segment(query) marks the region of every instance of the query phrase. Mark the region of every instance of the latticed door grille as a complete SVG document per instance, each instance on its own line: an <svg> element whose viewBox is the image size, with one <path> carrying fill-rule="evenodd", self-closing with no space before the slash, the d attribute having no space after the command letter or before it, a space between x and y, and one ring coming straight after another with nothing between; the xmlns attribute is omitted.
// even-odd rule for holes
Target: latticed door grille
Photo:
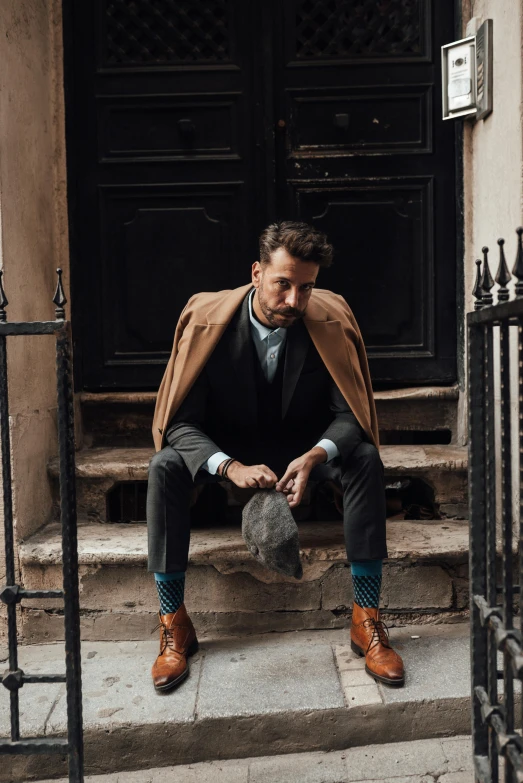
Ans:
<svg viewBox="0 0 523 783"><path fill-rule="evenodd" d="M191 63L217 63L231 61L230 0L107 0L105 7L105 21L106 33L104 66L157 65Z"/></svg>
<svg viewBox="0 0 523 783"><path fill-rule="evenodd" d="M423 0L297 0L295 23L295 59L316 59L366 57L414 56L422 54L422 28L421 19Z"/></svg>

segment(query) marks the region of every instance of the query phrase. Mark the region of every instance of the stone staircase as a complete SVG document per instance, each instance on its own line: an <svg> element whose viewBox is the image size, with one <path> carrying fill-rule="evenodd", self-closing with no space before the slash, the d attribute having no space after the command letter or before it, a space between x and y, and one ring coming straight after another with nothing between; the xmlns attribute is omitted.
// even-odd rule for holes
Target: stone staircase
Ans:
<svg viewBox="0 0 523 783"><path fill-rule="evenodd" d="M404 519L405 512L391 513L388 522L389 559L384 573L383 608L389 623L455 621L466 616L468 543L467 508L467 448L457 444L457 387L395 390L375 393L383 443L381 454L391 495L401 497L394 487L412 485L434 518ZM81 447L77 454L77 488L79 519L80 594L84 640L138 640L147 638L156 621L157 601L152 577L146 573L146 528L143 522L129 523L108 522L112 518L125 518L134 492L134 518L142 521L148 465L152 453L150 427L155 394L143 393L81 394ZM341 521L312 522L305 517L299 523L305 577L300 582L266 571L249 555L241 537L239 518L242 499L225 484L228 494L229 522L214 527L202 522L193 531L187 580L187 603L200 635L246 634L305 629L331 629L347 626L352 598L350 572L346 562ZM24 586L31 589L59 587L61 576L59 528L53 521L21 545L20 561ZM32 599L23 602L23 638L30 643L63 639L63 620L59 602ZM50 477L56 486L57 462L49 464Z"/></svg>
<svg viewBox="0 0 523 783"><path fill-rule="evenodd" d="M314 505L305 504L298 522L304 569L302 581L273 574L259 565L244 546L239 523L242 496L226 485L218 489L227 500L225 522L211 525L204 512L193 527L185 599L200 640L200 651L192 660L190 678L172 694L158 695L151 685L150 668L158 649L158 637L149 635L157 622L158 603L152 576L146 572L146 529L143 518L154 394L83 394L79 403L77 469L79 524L79 561L86 774L118 773L118 780L131 780L130 771L217 760L249 759L248 770L257 769L254 757L273 756L270 779L278 783L295 780L279 770L278 754L334 753L350 747L452 736L469 731L468 570L467 453L457 436L458 398L457 388L391 390L376 394L388 491L388 559L385 564L382 596L383 616L391 630L391 640L406 661L406 687L394 690L377 684L364 672L364 661L351 652L348 631L353 593L341 522L331 515L319 522L309 517ZM23 600L21 666L36 673L63 671L63 617L59 601ZM20 545L20 565L25 588L57 588L62 584L59 523L52 521ZM21 691L21 725L24 734L63 735L65 730L65 690L61 683L27 687ZM13 757L0 772L0 781L18 782L66 775L63 760L43 757ZM8 701L0 701L0 736L8 731ZM50 479L56 486L57 464L49 464ZM322 775L302 779L329 783Z"/></svg>

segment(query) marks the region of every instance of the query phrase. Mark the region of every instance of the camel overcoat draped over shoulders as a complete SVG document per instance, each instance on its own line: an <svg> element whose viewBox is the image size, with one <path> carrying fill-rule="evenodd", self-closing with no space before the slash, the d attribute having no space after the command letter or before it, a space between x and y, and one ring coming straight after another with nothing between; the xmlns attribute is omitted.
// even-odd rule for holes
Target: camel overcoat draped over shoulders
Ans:
<svg viewBox="0 0 523 783"><path fill-rule="evenodd" d="M190 298L180 317L175 331L173 348L158 393L153 421L153 437L156 450L163 448L166 428L199 375L235 313L253 285L249 284L238 288L210 293L199 293ZM325 289L313 289L307 308L304 323L315 346L330 374L371 442L379 448L377 417L366 353L361 334L353 314L343 297Z"/></svg>

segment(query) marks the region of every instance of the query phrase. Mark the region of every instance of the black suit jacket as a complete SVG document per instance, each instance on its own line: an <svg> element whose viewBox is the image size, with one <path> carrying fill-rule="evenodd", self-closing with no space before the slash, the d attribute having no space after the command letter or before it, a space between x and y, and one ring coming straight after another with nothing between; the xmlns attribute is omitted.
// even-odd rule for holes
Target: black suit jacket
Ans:
<svg viewBox="0 0 523 783"><path fill-rule="evenodd" d="M311 448L322 438L328 438L335 443L344 461L357 445L368 438L331 377L310 338L301 320L288 329L284 364L281 405L282 421L281 433L269 449L261 447L255 436L258 410L254 353L247 295L186 398L169 424L166 434L167 442L180 453L193 478L210 456L219 451L225 452L246 464L267 464L280 476L290 461Z"/></svg>

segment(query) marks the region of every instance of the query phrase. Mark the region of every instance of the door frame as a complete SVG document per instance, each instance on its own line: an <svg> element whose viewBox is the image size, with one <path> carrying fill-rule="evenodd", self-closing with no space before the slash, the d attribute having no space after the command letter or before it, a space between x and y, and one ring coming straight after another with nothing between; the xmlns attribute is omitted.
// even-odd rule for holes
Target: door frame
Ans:
<svg viewBox="0 0 523 783"><path fill-rule="evenodd" d="M75 303L81 299L81 287L78 282L79 241L74 227L81 218L75 200L77 178L76 153L73 135L75 130L74 116L78 98L74 75L74 0L62 0L63 72L65 115L66 174L69 251L70 286L72 302L71 313L74 361L73 366L75 391L83 391L83 346L80 336L86 334L88 309L83 302L81 307ZM454 122L455 146L456 242L455 246L457 307L456 340L457 383L461 391L465 389L466 374L465 359L465 269L464 166L464 130L462 122ZM262 22L264 39L270 46L270 13L274 11L274 1L262 3ZM463 0L454 0L454 33L456 41L462 37L463 13ZM274 128L273 105L264 114L266 132L270 140L270 133ZM268 186L266 196L268 214L274 202L274 197ZM271 90L270 81L265 77L265 90ZM272 140L273 157L274 158L274 140ZM275 161L273 160L273 173L275 170ZM437 60L439 54L433 53Z"/></svg>
<svg viewBox="0 0 523 783"><path fill-rule="evenodd" d="M464 122L455 122L454 126L455 138L455 191L456 213L456 284L457 302L456 341L457 382L460 390L464 393L466 381L465 348L466 333L465 314L465 221L464 213ZM454 11L455 25L454 34L455 40L460 40L463 36L463 0L454 0Z"/></svg>

